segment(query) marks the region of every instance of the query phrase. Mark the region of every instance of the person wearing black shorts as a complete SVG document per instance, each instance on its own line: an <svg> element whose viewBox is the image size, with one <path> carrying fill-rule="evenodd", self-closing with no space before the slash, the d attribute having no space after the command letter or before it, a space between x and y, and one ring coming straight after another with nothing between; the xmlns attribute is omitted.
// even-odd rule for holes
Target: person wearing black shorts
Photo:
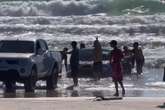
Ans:
<svg viewBox="0 0 165 110"><path fill-rule="evenodd" d="M77 42L75 41L74 40L71 44L72 48L70 60L71 72L74 84L74 86L78 86L78 75L77 75L79 71L79 49L77 47Z"/></svg>

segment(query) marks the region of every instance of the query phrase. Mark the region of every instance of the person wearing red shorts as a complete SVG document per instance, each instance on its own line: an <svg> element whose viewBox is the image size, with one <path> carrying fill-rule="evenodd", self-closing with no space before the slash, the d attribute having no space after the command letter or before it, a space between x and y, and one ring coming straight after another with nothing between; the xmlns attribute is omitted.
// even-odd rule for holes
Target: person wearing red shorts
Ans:
<svg viewBox="0 0 165 110"><path fill-rule="evenodd" d="M115 85L116 93L115 92L114 96L119 96L118 87L118 83L119 83L122 89L122 96L126 95L125 94L125 90L122 80L123 82L123 75L121 61L123 57L122 51L120 49L119 50L117 46L117 42L116 40L112 40L110 43L110 46L114 49L111 51L110 58L110 63L112 67L112 78Z"/></svg>

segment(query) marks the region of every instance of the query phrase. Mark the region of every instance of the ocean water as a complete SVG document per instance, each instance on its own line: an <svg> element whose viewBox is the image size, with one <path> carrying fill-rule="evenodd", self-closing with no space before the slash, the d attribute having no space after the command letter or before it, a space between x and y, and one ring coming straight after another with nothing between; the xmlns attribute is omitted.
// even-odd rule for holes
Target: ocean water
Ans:
<svg viewBox="0 0 165 110"><path fill-rule="evenodd" d="M120 46L127 45L131 47L133 42L137 41L140 42L144 52L146 60L146 66L151 67L164 67L165 55L164 47L165 41L165 14L164 16L165 7L164 0L23 0L0 0L0 39L7 39L12 38L16 39L23 38L41 38L45 39L49 43L49 47L54 50L58 50L64 47L68 47L71 41L74 40L80 42L85 42L88 46L92 46L92 42L94 41L96 36L99 36L99 39L104 47L109 47L108 42L113 39L118 40Z"/></svg>
<svg viewBox="0 0 165 110"><path fill-rule="evenodd" d="M29 38L27 39L41 38L45 39L48 43L50 48L53 50L60 50L64 47L70 47L70 42L74 40L79 42L83 42L87 44L87 46L91 46L97 35L101 42L102 46L106 48L110 48L108 43L114 39L118 41L121 49L123 45L127 45L131 48L134 41L139 42L143 50L145 57L145 67L160 68L159 71L154 72L153 71L151 75L149 72L145 72L145 76L150 76L145 78L144 86L165 86L161 81L162 73L158 80L154 76L158 73L163 72L162 69L165 65L165 4L165 0L0 0L0 39L12 39ZM96 89L97 88L87 88L88 91ZM136 86L134 87L140 89L144 89L144 88ZM158 89L152 88L155 90L160 90L160 88ZM156 92L152 92L151 94L156 94ZM43 83L39 83L40 85L45 84ZM106 89L104 84L103 89ZM81 86L89 84L87 83ZM163 94L163 89L161 89ZM152 81L147 80L151 79Z"/></svg>

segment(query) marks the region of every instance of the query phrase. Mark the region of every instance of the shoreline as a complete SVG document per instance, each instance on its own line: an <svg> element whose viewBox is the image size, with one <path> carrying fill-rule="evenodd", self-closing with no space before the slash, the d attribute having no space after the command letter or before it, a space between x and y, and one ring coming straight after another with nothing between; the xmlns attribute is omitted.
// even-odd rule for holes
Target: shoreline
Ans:
<svg viewBox="0 0 165 110"><path fill-rule="evenodd" d="M25 98L16 98L10 99L12 98L0 98L0 102L1 106L0 105L0 110L37 110L35 109L44 110L98 110L102 109L107 110L163 110L165 107L165 97L155 98L156 97L142 98L138 98L133 97L131 98L126 97L122 99L124 100L114 100L98 101L92 100L95 98L93 97L79 97L77 98L69 97L67 98Z"/></svg>
<svg viewBox="0 0 165 110"><path fill-rule="evenodd" d="M97 97L38 97L34 98L36 97L29 98L25 97L27 98L0 98L0 101L10 100L21 101L19 100L28 101L32 101L30 100L37 101L41 101L39 100L44 101L91 101ZM165 96L163 97L123 97L123 99L120 99L121 102L122 101L128 100L137 101L143 101L141 100L146 101L151 101L156 100L154 101L159 100L164 100L165 103ZM114 99L111 100L111 99L108 101L112 101L112 100L114 101L116 100ZM112 98L114 97L113 95ZM119 100L119 99L116 99L117 100ZM104 101L106 100L101 100Z"/></svg>

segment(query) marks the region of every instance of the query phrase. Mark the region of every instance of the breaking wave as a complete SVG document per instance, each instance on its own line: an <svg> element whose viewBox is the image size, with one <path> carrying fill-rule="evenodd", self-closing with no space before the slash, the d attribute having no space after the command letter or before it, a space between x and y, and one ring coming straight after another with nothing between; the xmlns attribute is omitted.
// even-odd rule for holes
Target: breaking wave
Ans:
<svg viewBox="0 0 165 110"><path fill-rule="evenodd" d="M70 42L73 40L86 43L87 45L91 46L94 40L95 40L95 36L99 36L99 39L104 47L109 47L108 42L114 39L119 41L119 45L127 45L131 47L133 42L138 41L143 47L145 55L146 61L146 66L151 67L165 67L165 53L164 49L165 41L165 15L157 15L148 15L142 16L144 15L133 16L127 15L115 16L97 15L65 16L45 16L11 17L0 17L0 33L1 39L8 38L6 39L13 38L42 38L48 41L50 48L54 49L61 48L65 46L69 47Z"/></svg>
<svg viewBox="0 0 165 110"><path fill-rule="evenodd" d="M151 67L165 67L165 53L164 49L165 41L165 14L164 16L165 8L164 0L23 0L0 0L0 39L19 38L21 37L26 38L42 38L48 41L50 48L55 49L60 48L64 46L70 46L69 43L73 40L80 42L85 42L90 47L95 39L95 36L99 36L99 39L104 47L109 47L108 42L113 39L118 40L120 45L127 45L131 47L133 42L138 41L142 45L146 59L146 66ZM119 15L117 16L110 16L112 15Z"/></svg>
<svg viewBox="0 0 165 110"><path fill-rule="evenodd" d="M83 15L92 14L105 13L111 15L131 14L147 14L164 13L165 9L164 4L163 0L159 1L160 0L27 0L24 1L22 0L15 1L11 0L1 0L0 5L0 16L59 16L78 15Z"/></svg>

